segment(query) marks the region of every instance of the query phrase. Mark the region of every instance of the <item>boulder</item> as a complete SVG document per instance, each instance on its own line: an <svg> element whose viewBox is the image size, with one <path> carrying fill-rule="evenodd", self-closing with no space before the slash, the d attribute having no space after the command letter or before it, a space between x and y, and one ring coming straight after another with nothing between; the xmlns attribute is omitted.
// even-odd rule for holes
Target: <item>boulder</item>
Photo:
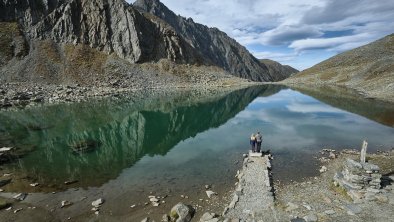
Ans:
<svg viewBox="0 0 394 222"><path fill-rule="evenodd" d="M180 203L177 204L171 209L170 214L171 221L180 222L187 222L191 221L195 211L192 207L184 204L180 202Z"/></svg>

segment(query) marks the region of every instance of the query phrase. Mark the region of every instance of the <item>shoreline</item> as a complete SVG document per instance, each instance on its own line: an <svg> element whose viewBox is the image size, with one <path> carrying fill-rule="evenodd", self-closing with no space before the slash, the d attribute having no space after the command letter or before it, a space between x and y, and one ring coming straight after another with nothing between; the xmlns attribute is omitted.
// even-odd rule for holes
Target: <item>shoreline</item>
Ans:
<svg viewBox="0 0 394 222"><path fill-rule="evenodd" d="M375 100L379 102L383 102L387 103L394 104L394 94L391 95L393 96L381 95L386 92L383 92L372 94L368 91L362 88L358 87L354 87L350 85L346 85L331 83L314 83L300 82L288 80L283 80L283 81L272 83L270 84L275 84L287 86L290 88L301 89L303 88L312 89L315 87L335 87L343 89L348 91L352 91L364 99L366 99Z"/></svg>
<svg viewBox="0 0 394 222"><path fill-rule="evenodd" d="M131 97L135 94L139 94L148 92L172 92L188 90L193 91L204 90L223 91L223 92L246 88L251 86L260 85L253 82L245 82L229 84L225 81L218 81L217 83L207 85L202 83L198 84L189 83L187 84L177 84L169 87L162 85L147 87L118 87L96 86L82 86L78 84L68 85L48 85L24 83L8 83L0 86L0 110L3 110L15 107L25 107L33 104L52 104L72 102L83 102L92 99L103 99L113 97Z"/></svg>
<svg viewBox="0 0 394 222"><path fill-rule="evenodd" d="M120 209L124 213L116 212L110 197L104 204L98 216L91 211L89 207L91 201L102 196L98 193L93 192L92 195L88 195L89 191L81 188L71 188L64 192L57 193L39 194L29 194L30 198L36 199L40 205L33 202L12 202L12 211L0 210L0 218L36 218L41 221L55 221L71 217L71 221L83 221L97 217L110 220L115 219L123 220L127 218L134 218L138 221L144 218L149 217L156 220L169 211L171 207L180 201L194 207L197 211L192 220L197 221L207 212L215 214L218 221L226 221L224 217L220 217L224 208L235 199L233 194L239 192L237 186L232 186L230 182L229 190L218 190L216 186L202 187L198 188L200 194L191 195L175 193L169 195L162 192L144 194L163 198L166 203L157 207L151 205L147 196L145 202L124 204ZM331 185L333 176L342 165L343 160L347 158L358 158L359 152L352 150L337 151L329 150L319 152L321 166L325 166L328 170L315 177L308 178L300 182L294 182L286 184L278 184L275 180L275 175L273 175L273 187L275 199L271 208L261 215L267 221L285 221L307 217L318 218L318 220L308 220L315 221L345 220L353 220L358 221L362 218L359 214L350 216L347 212L347 207L355 204L341 190ZM381 167L383 174L394 171L394 150L381 152L369 153L368 158L372 161L376 161ZM377 210L384 203L376 202L356 205L374 212L382 212ZM386 217L394 216L394 212L387 211L390 213L384 214L373 213L371 217L376 221L385 221ZM60 203L65 197L76 202L69 207L61 210ZM204 194L209 190L219 193L209 198ZM390 198L387 203L388 208L394 203ZM2 192L1 197L7 196L11 198L15 193L6 195ZM328 157L331 152L335 153L335 158ZM20 212L12 213L19 208L25 209ZM334 210L335 214L325 214L330 210ZM242 181L241 171L236 175ZM271 219L273 211L276 219ZM78 198L83 198L88 197L79 201ZM135 205L133 208L127 205ZM389 163L388 167L383 165ZM127 207L129 210L124 211Z"/></svg>

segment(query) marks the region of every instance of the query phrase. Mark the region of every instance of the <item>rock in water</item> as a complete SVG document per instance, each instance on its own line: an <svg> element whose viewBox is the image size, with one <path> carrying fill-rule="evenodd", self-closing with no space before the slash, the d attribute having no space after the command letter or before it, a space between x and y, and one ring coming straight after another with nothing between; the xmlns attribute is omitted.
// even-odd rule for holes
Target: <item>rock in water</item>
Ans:
<svg viewBox="0 0 394 222"><path fill-rule="evenodd" d="M179 222L187 222L191 221L195 211L191 206L186 205L182 203L179 203L173 207L170 212L170 216L172 221Z"/></svg>
<svg viewBox="0 0 394 222"><path fill-rule="evenodd" d="M327 167L326 166L322 166L320 170L318 171L321 173L323 173L327 171Z"/></svg>
<svg viewBox="0 0 394 222"><path fill-rule="evenodd" d="M4 148L0 148L0 152L7 152L13 149L11 148L13 147L2 147Z"/></svg>
<svg viewBox="0 0 394 222"><path fill-rule="evenodd" d="M101 206L104 202L104 199L100 198L101 199L98 199L92 202L92 206L96 207L97 208Z"/></svg>
<svg viewBox="0 0 394 222"><path fill-rule="evenodd" d="M61 203L61 208L68 207L66 206L71 206L73 203L69 201L65 200L64 199Z"/></svg>
<svg viewBox="0 0 394 222"><path fill-rule="evenodd" d="M22 193L15 195L13 198L17 200L22 201L27 197L27 194L25 193Z"/></svg>
<svg viewBox="0 0 394 222"><path fill-rule="evenodd" d="M3 179L5 180L0 180L0 187L4 186L11 182L12 179Z"/></svg>

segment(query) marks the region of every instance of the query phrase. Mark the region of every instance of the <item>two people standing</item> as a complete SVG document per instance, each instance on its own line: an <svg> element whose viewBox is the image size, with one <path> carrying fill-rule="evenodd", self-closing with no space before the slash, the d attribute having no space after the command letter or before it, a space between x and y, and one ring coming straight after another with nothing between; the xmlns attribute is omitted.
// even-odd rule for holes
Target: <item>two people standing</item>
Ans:
<svg viewBox="0 0 394 222"><path fill-rule="evenodd" d="M252 152L260 152L261 150L262 139L262 135L259 133L261 132L257 132L257 134L252 134L250 138L250 144L252 148Z"/></svg>

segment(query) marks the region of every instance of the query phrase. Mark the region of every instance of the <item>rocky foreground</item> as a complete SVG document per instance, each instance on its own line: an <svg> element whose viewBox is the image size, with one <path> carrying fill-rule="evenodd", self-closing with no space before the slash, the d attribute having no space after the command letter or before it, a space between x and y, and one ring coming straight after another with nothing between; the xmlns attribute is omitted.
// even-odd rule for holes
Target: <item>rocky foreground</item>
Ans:
<svg viewBox="0 0 394 222"><path fill-rule="evenodd" d="M366 192L367 196L353 197L349 191L333 180L338 173L349 170L349 162L357 164L353 159L359 159L359 152L352 150L346 150L339 152L329 149L323 149L318 157L323 164L320 170L321 175L299 183L298 182L276 187L275 194L275 203L272 195L263 195L271 190L269 183L270 179L264 179L264 167L268 166L262 162L264 158L249 157L245 158L242 171L238 172L239 183L229 206L225 208L223 214L208 212L203 215L200 219L196 218L191 219L191 215L185 216L178 220L168 217L168 221L188 221L213 222L223 221L227 222L258 221L271 221L280 222L284 221L301 222L332 221L374 221L381 222L392 221L394 217L394 178L393 174L394 164L394 150L377 154L368 155L368 166L380 165L372 168L379 170L383 177L379 179L380 185L373 184L375 180L371 180L373 190L368 186L360 186L356 192ZM145 221L154 221L147 218ZM254 166L260 166L259 170Z"/></svg>

